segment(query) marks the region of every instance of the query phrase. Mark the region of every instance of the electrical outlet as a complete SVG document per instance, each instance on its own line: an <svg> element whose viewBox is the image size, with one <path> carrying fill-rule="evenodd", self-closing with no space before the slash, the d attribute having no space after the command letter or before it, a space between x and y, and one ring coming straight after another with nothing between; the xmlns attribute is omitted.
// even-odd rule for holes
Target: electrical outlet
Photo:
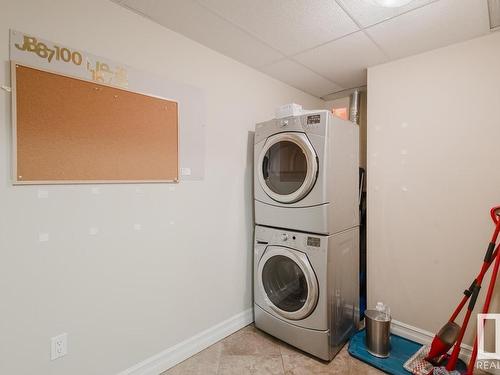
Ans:
<svg viewBox="0 0 500 375"><path fill-rule="evenodd" d="M63 334L51 338L51 360L54 360L59 358L67 354L67 333L63 333Z"/></svg>

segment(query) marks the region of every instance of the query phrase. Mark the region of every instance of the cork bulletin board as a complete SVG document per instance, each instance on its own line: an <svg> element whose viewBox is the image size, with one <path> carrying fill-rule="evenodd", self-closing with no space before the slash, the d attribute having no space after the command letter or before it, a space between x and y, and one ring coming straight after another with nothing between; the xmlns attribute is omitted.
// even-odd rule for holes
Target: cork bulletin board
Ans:
<svg viewBox="0 0 500 375"><path fill-rule="evenodd" d="M12 62L13 108L13 138L14 184L136 182L177 182L179 178L179 140L178 103L174 101L142 94L81 79L65 76Z"/></svg>

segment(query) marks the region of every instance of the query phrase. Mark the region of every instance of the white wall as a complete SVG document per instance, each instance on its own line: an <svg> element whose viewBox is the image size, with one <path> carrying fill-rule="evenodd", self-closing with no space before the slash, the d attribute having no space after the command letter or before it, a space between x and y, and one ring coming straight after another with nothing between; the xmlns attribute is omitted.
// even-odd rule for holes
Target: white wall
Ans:
<svg viewBox="0 0 500 375"><path fill-rule="evenodd" d="M11 186L11 122L9 94L1 90L0 112L0 374L96 375L116 373L251 307L252 181L251 132L256 122L272 118L276 106L290 102L302 103L306 108L323 108L323 102L238 63L105 0L66 1L62 0L0 0L0 83L9 84L8 45L9 27L128 64L133 67L205 89L208 111L206 138L206 180L182 183L172 192L167 184L135 185L102 185L98 194L93 193L90 186L45 186L48 198L38 199L38 186ZM69 354L60 360L49 362L49 338L63 332L69 333ZM38 235L45 232L50 234L49 242L39 242ZM99 234L89 236L89 227L99 227ZM142 224L142 231L133 231L134 223Z"/></svg>
<svg viewBox="0 0 500 375"><path fill-rule="evenodd" d="M370 306L380 300L390 304L395 319L434 332L447 320L462 294L479 271L493 227L489 214L490 207L500 204L500 176L499 159L500 123L500 32L494 34L372 68L368 72L368 297ZM491 310L499 312L499 305L494 303ZM482 299L477 303L482 307ZM484 297L486 285L482 291Z"/></svg>

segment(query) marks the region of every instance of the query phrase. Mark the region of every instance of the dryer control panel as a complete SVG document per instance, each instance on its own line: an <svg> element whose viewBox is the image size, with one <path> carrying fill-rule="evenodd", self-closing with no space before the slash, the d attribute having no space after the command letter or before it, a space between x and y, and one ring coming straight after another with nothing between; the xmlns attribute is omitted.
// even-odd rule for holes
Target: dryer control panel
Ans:
<svg viewBox="0 0 500 375"><path fill-rule="evenodd" d="M319 110L317 111L312 111L299 116L292 116L285 118L269 120L265 122L257 123L255 129L254 144L256 144L263 141L272 135L284 132L304 132L308 134L314 134L322 136L326 136L327 132L328 124L332 119L332 116L330 112L326 110Z"/></svg>

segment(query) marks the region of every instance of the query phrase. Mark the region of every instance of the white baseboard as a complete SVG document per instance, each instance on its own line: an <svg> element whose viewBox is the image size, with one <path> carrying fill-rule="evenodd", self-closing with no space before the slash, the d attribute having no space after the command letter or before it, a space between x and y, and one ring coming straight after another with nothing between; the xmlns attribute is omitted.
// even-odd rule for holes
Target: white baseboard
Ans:
<svg viewBox="0 0 500 375"><path fill-rule="evenodd" d="M391 332L397 335L416 342L423 345L431 343L434 337L434 333L424 330L396 320L391 320ZM468 345L462 344L460 352L460 358L467 364L469 363L470 357L472 353L472 347ZM489 368L487 373L491 374L500 375L500 369L493 368Z"/></svg>
<svg viewBox="0 0 500 375"><path fill-rule="evenodd" d="M250 308L222 322L163 351L119 373L118 375L157 375L165 371L188 358L253 322L253 309Z"/></svg>
<svg viewBox="0 0 500 375"><path fill-rule="evenodd" d="M135 365L121 372L116 375L157 375L203 350L240 329L253 322L253 309L250 308L206 330L151 357L146 359ZM434 338L434 334L428 331L407 324L396 320L392 320L391 325L391 332L397 335L422 344L430 344ZM462 348L460 358L468 363L473 348L468 345L462 344ZM500 374L500 372L489 370L494 374Z"/></svg>
<svg viewBox="0 0 500 375"><path fill-rule="evenodd" d="M396 320L391 320L391 332L397 335L419 343L424 345L426 344L430 344L434 338L434 334L428 331L412 326ZM472 347L468 345L462 344L461 347L460 357L467 365L470 359L472 351ZM491 368L487 371L491 374L500 375L500 369Z"/></svg>
<svg viewBox="0 0 500 375"><path fill-rule="evenodd" d="M418 328L396 320L391 320L391 332L397 335L419 343L424 345L431 343L435 335L434 333ZM467 363L470 359L472 351L472 347L468 345L463 344L461 345L460 358Z"/></svg>

